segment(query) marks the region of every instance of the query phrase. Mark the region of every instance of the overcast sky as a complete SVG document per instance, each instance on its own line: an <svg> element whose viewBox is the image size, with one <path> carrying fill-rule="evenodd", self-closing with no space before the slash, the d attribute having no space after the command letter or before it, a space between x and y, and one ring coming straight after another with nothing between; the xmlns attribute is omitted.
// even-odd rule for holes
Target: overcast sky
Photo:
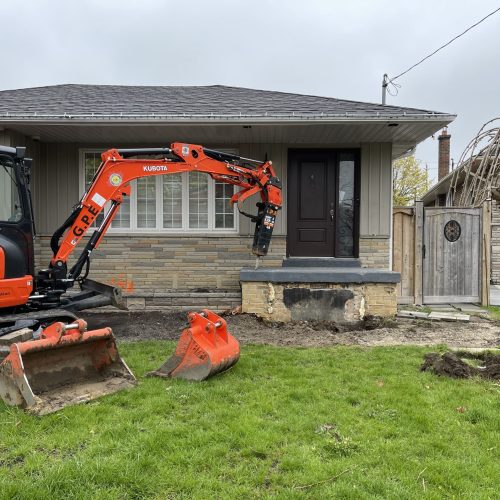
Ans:
<svg viewBox="0 0 500 500"><path fill-rule="evenodd" d="M221 84L301 93L380 103L382 74L395 76L487 14L500 6L500 0L421 0L417 1L359 0L245 0L176 0L65 0L3 0L0 4L4 58L0 75L0 90L66 83L148 85L198 85ZM388 96L387 104L421 108L459 114L449 129L452 135L452 157L457 160L466 145L485 121L500 115L500 16L499 12L399 80L401 87L397 97ZM437 171L437 140L430 139L417 148L417 157L427 164L433 178Z"/></svg>

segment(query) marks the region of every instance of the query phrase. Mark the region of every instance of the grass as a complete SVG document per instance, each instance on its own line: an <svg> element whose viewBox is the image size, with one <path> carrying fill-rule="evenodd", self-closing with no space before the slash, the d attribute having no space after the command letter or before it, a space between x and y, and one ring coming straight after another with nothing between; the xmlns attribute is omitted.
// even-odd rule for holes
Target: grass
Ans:
<svg viewBox="0 0 500 500"><path fill-rule="evenodd" d="M499 322L500 320L500 306L484 306L486 307L482 307L487 310L492 320Z"/></svg>
<svg viewBox="0 0 500 500"><path fill-rule="evenodd" d="M3 424L0 442L0 498L158 498L434 498L498 498L498 479L500 475L500 385L478 380L451 380L418 371L424 353L430 349L413 347L375 348L342 347L315 349L248 346L242 349L242 358L233 370L202 383L143 378L145 372L158 366L175 345L169 342L145 342L120 345L123 356L141 381L139 386L81 406L69 407L54 415L35 417L0 404L0 417Z"/></svg>

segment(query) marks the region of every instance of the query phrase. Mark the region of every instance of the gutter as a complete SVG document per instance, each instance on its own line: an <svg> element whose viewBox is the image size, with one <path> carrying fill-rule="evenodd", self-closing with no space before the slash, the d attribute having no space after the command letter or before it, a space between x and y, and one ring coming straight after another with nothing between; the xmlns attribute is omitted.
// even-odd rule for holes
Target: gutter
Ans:
<svg viewBox="0 0 500 500"><path fill-rule="evenodd" d="M425 202L433 200L437 194L444 194L442 193L435 193L438 191L444 186L446 186L446 191L448 191L453 180L456 175L459 181L463 181L466 175L465 167L470 160L468 157L464 162L460 163L457 167L440 180L433 186L422 196L421 200ZM479 153L475 160L482 158ZM478 169L472 171L475 173Z"/></svg>
<svg viewBox="0 0 500 500"><path fill-rule="evenodd" d="M82 114L68 114L11 113L5 112L0 114L0 122L21 122L30 121L45 122L49 121L81 123L90 122L144 122L149 123L153 121L170 121L175 122L184 121L204 123L217 121L229 123L233 122L252 121L257 123L294 122L312 122L331 123L358 122L362 123L388 121L411 122L452 122L457 115L432 113L399 114L385 113L319 113L289 113L283 114L275 113L253 114L186 114L165 114L161 113L135 114L122 113L118 114L96 114L92 113Z"/></svg>
<svg viewBox="0 0 500 500"><path fill-rule="evenodd" d="M433 201L439 194L445 194L437 192L443 187L446 187L446 192L448 191L452 180L454 175L459 175L461 174L456 172L462 167L458 167L457 169L453 170L433 186L421 197L420 201L425 203L429 201Z"/></svg>

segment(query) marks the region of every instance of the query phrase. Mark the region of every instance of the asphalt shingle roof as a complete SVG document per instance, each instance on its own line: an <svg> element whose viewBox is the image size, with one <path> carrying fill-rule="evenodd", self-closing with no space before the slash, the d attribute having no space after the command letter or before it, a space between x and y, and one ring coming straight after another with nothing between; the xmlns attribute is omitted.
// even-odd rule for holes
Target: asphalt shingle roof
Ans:
<svg viewBox="0 0 500 500"><path fill-rule="evenodd" d="M316 115L321 113L335 115L392 115L447 115L447 114L417 109L306 95L217 85L211 86L131 86L66 84L60 85L0 91L0 115L14 114L69 115L93 114L98 115L118 115L122 113L129 115L165 114L170 115L273 115Z"/></svg>

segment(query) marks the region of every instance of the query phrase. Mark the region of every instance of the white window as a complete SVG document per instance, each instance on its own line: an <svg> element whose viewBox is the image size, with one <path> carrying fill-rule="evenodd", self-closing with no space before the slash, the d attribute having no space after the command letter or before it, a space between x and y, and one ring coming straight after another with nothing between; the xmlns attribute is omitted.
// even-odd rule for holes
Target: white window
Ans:
<svg viewBox="0 0 500 500"><path fill-rule="evenodd" d="M209 175L197 172L183 173L152 176L141 178L131 182L131 197L126 197L111 225L111 231L127 230L127 232L152 232L156 231L169 232L237 232L236 207L231 207L229 201L235 190L233 185L214 181ZM89 186L101 162L100 154L102 150L80 150L81 180L80 185L82 194ZM102 221L103 214L99 215L96 226Z"/></svg>

